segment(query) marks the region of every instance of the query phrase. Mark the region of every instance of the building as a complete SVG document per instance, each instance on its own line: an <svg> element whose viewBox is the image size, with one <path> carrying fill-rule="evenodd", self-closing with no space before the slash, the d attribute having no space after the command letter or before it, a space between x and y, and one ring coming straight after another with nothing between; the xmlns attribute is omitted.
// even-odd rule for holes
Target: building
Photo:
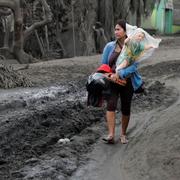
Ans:
<svg viewBox="0 0 180 180"><path fill-rule="evenodd" d="M147 29L154 29L163 34L171 34L180 33L180 1L178 0L160 0L156 2L154 9L151 16L147 18L143 18L142 23L142 27L146 28Z"/></svg>

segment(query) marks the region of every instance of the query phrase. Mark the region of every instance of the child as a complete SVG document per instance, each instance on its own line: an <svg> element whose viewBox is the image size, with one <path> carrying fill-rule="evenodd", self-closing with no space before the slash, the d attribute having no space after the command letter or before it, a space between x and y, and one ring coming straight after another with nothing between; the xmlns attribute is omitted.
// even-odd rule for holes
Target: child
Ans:
<svg viewBox="0 0 180 180"><path fill-rule="evenodd" d="M141 28L130 28L129 35L129 37L125 40L125 44L119 56L118 57L116 64L116 73L117 77L122 77L120 78L125 79L125 72L127 71L131 71L132 68L138 66L139 62L146 59L151 56L154 50L159 47L159 43L161 42L161 39L156 39L150 35L145 31ZM131 74L131 79L135 94L136 93L140 93L144 91L143 84L144 84L141 77L138 72ZM133 64L135 66L129 66Z"/></svg>
<svg viewBox="0 0 180 180"><path fill-rule="evenodd" d="M139 60L141 56L143 56L144 51L152 48L156 48L156 46L149 44L145 45L144 41L145 37L145 32L138 30L133 36L129 37L125 40L125 45L123 49L121 54L119 56L116 63L116 72L121 69L125 68L130 65L134 63L134 62Z"/></svg>

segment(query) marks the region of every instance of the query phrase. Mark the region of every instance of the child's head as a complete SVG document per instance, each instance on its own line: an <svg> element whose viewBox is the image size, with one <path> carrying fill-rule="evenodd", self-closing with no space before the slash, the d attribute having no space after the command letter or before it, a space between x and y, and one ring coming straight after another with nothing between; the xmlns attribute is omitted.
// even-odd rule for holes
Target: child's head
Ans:
<svg viewBox="0 0 180 180"><path fill-rule="evenodd" d="M138 41L142 41L145 37L145 33L141 31L137 32L134 36L134 39Z"/></svg>

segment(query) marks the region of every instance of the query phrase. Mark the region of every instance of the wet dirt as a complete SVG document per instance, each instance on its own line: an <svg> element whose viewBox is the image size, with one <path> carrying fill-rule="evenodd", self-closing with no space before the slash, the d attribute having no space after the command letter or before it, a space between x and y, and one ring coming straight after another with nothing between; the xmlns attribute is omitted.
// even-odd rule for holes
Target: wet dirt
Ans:
<svg viewBox="0 0 180 180"><path fill-rule="evenodd" d="M32 88L25 89L1 90L0 117L0 179L5 180L28 180L32 179L37 180L51 179L56 180L66 180L72 178L75 173L82 166L86 165L90 158L86 154L92 151L96 143L105 131L106 125L104 115L105 111L104 108L95 108L86 106L86 92L85 85L88 75L95 70L98 65L100 56L90 57L77 57L73 59L58 60L30 65L29 69L23 71L31 78L33 84ZM143 67L139 70L145 82L146 94L136 94L133 99L132 110L133 113L147 111L159 108L164 109L170 106L176 102L179 96L179 91L173 86L166 85L166 79L179 78L179 73L180 61L165 62ZM69 138L71 142L64 144L57 143L60 138ZM82 175L79 179L83 179Z"/></svg>
<svg viewBox="0 0 180 180"><path fill-rule="evenodd" d="M13 97L11 92L11 100L8 101L1 104L1 111L0 144L1 148L0 153L0 173L1 179L32 179L30 178L39 179L43 179L49 177L53 179L57 178L59 175L64 174L65 177L70 176L73 171L75 171L80 161L81 155L89 150L89 146L95 142L100 135L99 133L87 128L93 124L100 123L103 117L103 111L99 109L89 108L86 105L82 100L80 92L79 92L70 86L62 90L55 93L55 91L53 98L50 92L45 91L39 95L37 89L33 94L29 89L29 93L27 97L27 90L25 95L16 93ZM57 143L60 138L65 138L65 137L70 139L70 143L64 145ZM83 139L78 139L74 136L78 134L84 137ZM3 109L3 104L6 105Z"/></svg>

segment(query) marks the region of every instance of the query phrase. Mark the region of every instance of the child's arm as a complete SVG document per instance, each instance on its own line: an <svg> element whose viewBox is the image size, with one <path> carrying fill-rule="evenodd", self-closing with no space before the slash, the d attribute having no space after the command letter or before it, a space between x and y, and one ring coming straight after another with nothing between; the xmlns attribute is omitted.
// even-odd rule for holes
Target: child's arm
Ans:
<svg viewBox="0 0 180 180"><path fill-rule="evenodd" d="M126 68L129 64L128 60L125 59L121 64L116 67L116 72L121 69Z"/></svg>
<svg viewBox="0 0 180 180"><path fill-rule="evenodd" d="M148 50L152 48L157 48L155 46L151 45L145 45L144 48L144 50Z"/></svg>
<svg viewBox="0 0 180 180"><path fill-rule="evenodd" d="M137 70L139 64L140 63L136 62L126 68L122 69L121 69L118 71L117 72L118 76L122 79L124 79L130 76L131 76L131 74L135 73Z"/></svg>

